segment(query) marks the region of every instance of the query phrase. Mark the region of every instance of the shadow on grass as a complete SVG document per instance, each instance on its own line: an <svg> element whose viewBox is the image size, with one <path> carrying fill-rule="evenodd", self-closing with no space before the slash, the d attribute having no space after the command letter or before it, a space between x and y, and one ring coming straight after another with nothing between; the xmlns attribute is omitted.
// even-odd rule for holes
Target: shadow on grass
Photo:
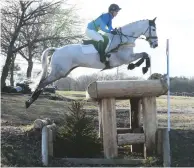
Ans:
<svg viewBox="0 0 194 168"><path fill-rule="evenodd" d="M2 166L6 167L10 166L13 167L21 167L41 166L41 139L40 134L39 132L27 133L22 132L22 130L16 127L11 127L7 130L2 131L1 136L1 162Z"/></svg>
<svg viewBox="0 0 194 168"><path fill-rule="evenodd" d="M173 130L173 128L170 132L170 137L171 155L171 166L174 167L193 167L194 165L194 130Z"/></svg>

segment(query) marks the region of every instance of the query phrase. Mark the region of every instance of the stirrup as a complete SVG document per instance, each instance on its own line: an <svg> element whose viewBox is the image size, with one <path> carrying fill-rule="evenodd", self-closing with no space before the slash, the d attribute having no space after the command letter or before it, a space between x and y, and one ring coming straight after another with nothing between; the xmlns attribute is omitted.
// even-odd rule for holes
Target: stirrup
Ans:
<svg viewBox="0 0 194 168"><path fill-rule="evenodd" d="M109 61L105 61L105 65L106 67L104 68L109 69L110 67L110 62Z"/></svg>
<svg viewBox="0 0 194 168"><path fill-rule="evenodd" d="M109 61L105 61L105 69L104 67L101 71L108 69L112 68L110 66L110 62Z"/></svg>

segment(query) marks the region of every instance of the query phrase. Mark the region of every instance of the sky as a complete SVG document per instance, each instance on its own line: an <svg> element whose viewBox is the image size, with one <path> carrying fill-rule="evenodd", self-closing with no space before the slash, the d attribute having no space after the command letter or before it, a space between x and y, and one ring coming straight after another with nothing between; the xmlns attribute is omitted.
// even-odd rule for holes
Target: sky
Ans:
<svg viewBox="0 0 194 168"><path fill-rule="evenodd" d="M170 76L187 76L189 77L194 76L194 55L193 51L194 39L194 14L193 5L191 0L156 0L132 0L100 0L96 1L88 0L71 0L72 2L77 4L80 8L80 15L85 21L86 26L89 21L96 18L102 13L107 11L108 7L111 3L117 3L122 9L118 14L113 20L113 27L118 27L129 23L135 21L145 19L152 19L157 16L156 22L158 39L159 45L157 48L153 49L150 48L148 43L144 40L136 40L136 46L134 49L135 52L147 52L151 57L151 73L167 73L166 46L166 40L169 39L169 72ZM129 74L133 76L139 76L143 77L141 70L141 68L134 69L133 71L127 71L125 67L121 67L118 71L124 71ZM79 71L74 70L77 74Z"/></svg>
<svg viewBox="0 0 194 168"><path fill-rule="evenodd" d="M151 73L161 73L163 74L167 72L166 49L166 40L169 39L169 72L170 76L183 76L190 77L194 76L194 55L193 51L194 45L194 14L193 5L191 0L145 0L100 0L96 1L90 0L69 0L69 3L76 4L77 8L78 8L77 13L83 22L83 27L81 31L84 32L88 22L97 17L103 12L107 12L108 8L111 3L117 3L122 9L118 14L113 20L113 28L119 27L134 21L145 19L152 19L157 16L156 23L159 47L152 49L150 48L148 43L144 40L139 39L135 41L136 47L134 48L134 52L147 52L151 57ZM72 71L71 76L74 77L95 72L101 71L89 68L78 68ZM131 71L126 70L126 66L119 67L119 72L126 72L130 76L135 76L144 77L141 70L142 66ZM116 73L116 67L112 70L107 70L107 73Z"/></svg>

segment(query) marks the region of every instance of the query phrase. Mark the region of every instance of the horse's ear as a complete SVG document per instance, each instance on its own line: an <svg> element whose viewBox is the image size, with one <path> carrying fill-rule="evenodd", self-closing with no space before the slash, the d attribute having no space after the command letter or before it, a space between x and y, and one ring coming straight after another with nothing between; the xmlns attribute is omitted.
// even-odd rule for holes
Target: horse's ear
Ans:
<svg viewBox="0 0 194 168"><path fill-rule="evenodd" d="M154 23L155 21L157 17L156 16L153 20Z"/></svg>

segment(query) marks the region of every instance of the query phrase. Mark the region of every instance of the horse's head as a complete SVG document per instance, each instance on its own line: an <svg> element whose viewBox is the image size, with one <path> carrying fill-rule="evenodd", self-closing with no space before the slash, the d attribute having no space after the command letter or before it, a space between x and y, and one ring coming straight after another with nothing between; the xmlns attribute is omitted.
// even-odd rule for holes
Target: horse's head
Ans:
<svg viewBox="0 0 194 168"><path fill-rule="evenodd" d="M144 39L149 42L151 48L156 48L158 45L158 39L156 30L156 26L155 22L156 18L152 19L154 20L147 20L149 19L143 20L142 20L130 23L121 27L117 29L115 29L117 32L117 34L115 38L113 34L107 33L107 35L111 41L111 44L109 50L110 50L117 47L119 44L126 43L132 43L142 35L146 37L142 39ZM113 39L113 43L112 41Z"/></svg>
<svg viewBox="0 0 194 168"><path fill-rule="evenodd" d="M156 17L152 20L148 20L148 27L145 32L144 34L146 37L146 41L148 41L150 45L151 48L156 48L158 45L158 39L156 29L156 25L155 23Z"/></svg>

